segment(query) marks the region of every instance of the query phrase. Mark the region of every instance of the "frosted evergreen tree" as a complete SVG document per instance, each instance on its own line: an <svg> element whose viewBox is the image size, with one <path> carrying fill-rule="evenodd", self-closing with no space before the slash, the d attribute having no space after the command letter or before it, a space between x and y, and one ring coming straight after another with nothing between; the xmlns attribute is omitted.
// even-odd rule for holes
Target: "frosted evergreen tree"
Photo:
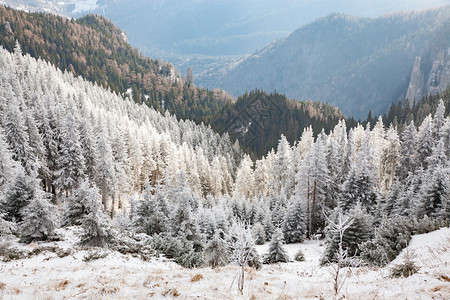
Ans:
<svg viewBox="0 0 450 300"><path fill-rule="evenodd" d="M172 235L181 237L193 243L195 251L200 251L203 247L201 238L199 232L198 224L192 211L192 202L194 201L190 190L186 183L183 173L180 173L179 185L176 190L171 201L175 206L170 217L171 231Z"/></svg>
<svg viewBox="0 0 450 300"><path fill-rule="evenodd" d="M377 194L375 191L375 184L373 176L373 172L371 166L369 145L365 143L363 150L359 151L358 155L354 162L352 163L350 172L346 180L343 185L340 204L344 212L348 210L359 202L362 205L370 212L373 212L377 203Z"/></svg>
<svg viewBox="0 0 450 300"><path fill-rule="evenodd" d="M440 99L435 113L433 119L433 136L435 140L439 140L440 138L441 132L445 124L445 111L446 109L444 103L442 99Z"/></svg>
<svg viewBox="0 0 450 300"><path fill-rule="evenodd" d="M290 261L289 257L285 249L284 248L283 233L280 228L277 228L273 234L270 242L268 252L265 256L263 262L266 264L271 264L281 262L285 263Z"/></svg>
<svg viewBox="0 0 450 300"><path fill-rule="evenodd" d="M118 207L122 207L122 203L120 198L121 194L125 194L130 192L131 185L130 176L130 160L127 154L127 147L124 139L123 134L119 128L117 128L116 123L121 123L116 120L110 117L108 124L112 150L113 156L114 166L117 183L117 195L118 199L117 203ZM116 197L113 197L113 199L111 215L112 219L114 216L114 208L116 205L115 201Z"/></svg>
<svg viewBox="0 0 450 300"><path fill-rule="evenodd" d="M409 172L414 172L418 163L415 159L415 153L417 145L418 136L417 135L417 131L414 125L413 120L405 129L402 134L401 139L400 155L399 160L399 164L396 170L396 172L400 180L405 179L408 175Z"/></svg>
<svg viewBox="0 0 450 300"><path fill-rule="evenodd" d="M252 196L253 192L254 180L253 163L249 156L245 155L237 171L236 176L235 187L234 192L234 196L249 198Z"/></svg>
<svg viewBox="0 0 450 300"><path fill-rule="evenodd" d="M300 199L294 196L293 202L288 208L285 213L284 220L282 226L282 230L284 237L284 241L287 243L298 243L303 242L303 239L306 232L305 216Z"/></svg>
<svg viewBox="0 0 450 300"><path fill-rule="evenodd" d="M269 196L271 199L270 207L271 213L271 220L274 227L281 227L284 220L287 202L286 197L283 195L273 195Z"/></svg>
<svg viewBox="0 0 450 300"><path fill-rule="evenodd" d="M95 139L91 122L91 117L89 111L84 111L80 119L79 126L79 134L80 138L79 139L85 164L85 173L90 180L94 180L95 176L95 164L96 160L95 151Z"/></svg>
<svg viewBox="0 0 450 300"><path fill-rule="evenodd" d="M406 248L411 238L411 226L413 226L410 218L408 218L397 216L390 216L390 217L382 219L379 226L375 230L373 238L360 244L361 254L362 259L371 264L379 266L384 266L396 258L402 249Z"/></svg>
<svg viewBox="0 0 450 300"><path fill-rule="evenodd" d="M20 237L22 242L28 243L35 240L46 240L54 234L54 230L56 226L56 211L50 203L48 194L40 189L37 185L39 180L35 180L34 191L33 197L30 201L21 211L22 220L19 224L20 228Z"/></svg>
<svg viewBox="0 0 450 300"><path fill-rule="evenodd" d="M16 232L17 228L16 224L10 221L7 221L5 217L6 215L6 213L4 212L0 212L0 237L10 235Z"/></svg>
<svg viewBox="0 0 450 300"><path fill-rule="evenodd" d="M285 136L281 134L281 138L278 142L277 151L271 165L270 175L269 190L272 194L278 194L282 193L289 196L292 192L294 187L295 164L292 150Z"/></svg>
<svg viewBox="0 0 450 300"><path fill-rule="evenodd" d="M222 194L223 184L223 170L222 170L220 161L218 157L215 157L212 163L211 178L211 189L212 195L216 197Z"/></svg>
<svg viewBox="0 0 450 300"><path fill-rule="evenodd" d="M380 192L383 194L387 194L389 191L394 181L395 173L398 166L400 153L400 143L396 128L390 127L386 133L386 137L385 146L382 150L380 160L381 167L380 170L380 179L379 177Z"/></svg>
<svg viewBox="0 0 450 300"><path fill-rule="evenodd" d="M4 198L2 205L2 211L6 212L5 219L9 221L20 222L24 219L21 213L22 209L28 205L32 200L35 196L35 192L36 192L34 179L28 175L26 175L23 168L19 168L17 173L14 179L11 183L6 190Z"/></svg>
<svg viewBox="0 0 450 300"><path fill-rule="evenodd" d="M73 102L70 100L68 104L67 114L61 127L60 128L61 141L60 145L59 156L56 162L57 168L58 168L55 173L55 184L61 193L64 191L66 197L69 196L71 191L79 186L79 182L84 178L85 164L83 153L80 142L80 138L77 125L76 114L73 106Z"/></svg>
<svg viewBox="0 0 450 300"><path fill-rule="evenodd" d="M106 209L108 200L114 197L117 190L117 180L114 167L113 155L112 151L111 146L106 136L105 128L101 119L100 119L98 124L97 133L96 162L96 167L95 182L99 189L102 196L102 202L105 209ZM111 212L114 208L112 207Z"/></svg>
<svg viewBox="0 0 450 300"><path fill-rule="evenodd" d="M13 154L13 159L21 163L21 164L25 169L28 174L30 174L34 164L36 162L36 158L31 156L32 152L28 142L28 138L27 129L24 122L25 119L20 109L20 106L17 99L13 99L9 101L8 110L6 114L5 131L6 139L8 143Z"/></svg>
<svg viewBox="0 0 450 300"><path fill-rule="evenodd" d="M86 206L88 213L82 220L81 224L83 231L81 238L80 244L85 246L100 247L105 247L109 244L113 243L115 239L112 230L111 226L110 221L107 216L103 213L102 209L102 205L99 197L99 193L94 193L86 202Z"/></svg>
<svg viewBox="0 0 450 300"><path fill-rule="evenodd" d="M53 109L52 105L55 104L48 101L44 103L44 109L42 110L43 118L41 123L39 129L42 134L42 140L45 148L46 158L46 164L49 170L49 174L44 179L43 177L47 192L52 192L54 176L54 173L57 169L57 165L56 161L59 155L58 151L59 143L58 134L58 130L55 117L52 111Z"/></svg>
<svg viewBox="0 0 450 300"><path fill-rule="evenodd" d="M165 210L166 203L165 202L163 192L161 189L156 190L154 195L151 194L155 191L154 190L147 181L144 187L143 196L143 200L139 202L138 207L137 205L134 221L134 225L138 232L143 232L149 235L157 234L162 233L167 231L167 223L168 219Z"/></svg>
<svg viewBox="0 0 450 300"><path fill-rule="evenodd" d="M214 237L216 230L216 226L215 217L213 211L209 208L200 208L197 212L197 220L199 228L199 231L204 241L205 240L210 240Z"/></svg>
<svg viewBox="0 0 450 300"><path fill-rule="evenodd" d="M329 196L326 196L330 199L337 199L341 191L341 186L344 181L348 171L346 167L347 149L347 143L348 145L345 120L342 120L336 125L331 134L328 145L327 158L327 163L329 171L330 180L327 188Z"/></svg>
<svg viewBox="0 0 450 300"><path fill-rule="evenodd" d="M418 141L415 155L416 163L421 166L425 169L427 168L426 159L428 157L431 155L436 142L433 136L433 120L430 114L424 120L419 128L418 137Z"/></svg>
<svg viewBox="0 0 450 300"><path fill-rule="evenodd" d="M269 174L269 169L268 162L265 157L260 158L262 159L256 161L256 168L254 173L254 177L255 181L254 180L255 188L255 192L261 196L267 196L268 192L268 184L270 179Z"/></svg>
<svg viewBox="0 0 450 300"><path fill-rule="evenodd" d="M314 145L314 138L313 133L312 126L311 126L304 128L300 139L295 146L293 153L293 156L295 164L295 173L298 173L303 162L303 161L313 145ZM296 179L296 183L298 182Z"/></svg>
<svg viewBox="0 0 450 300"><path fill-rule="evenodd" d="M221 236L221 234L218 230L214 235L212 239L206 244L204 251L204 262L209 266L214 268L227 265L229 262L230 253L229 250L228 245L225 240Z"/></svg>
<svg viewBox="0 0 450 300"><path fill-rule="evenodd" d="M443 127L441 129L440 135L444 145L445 152L448 158L450 158L450 118L447 118L445 123Z"/></svg>
<svg viewBox="0 0 450 300"><path fill-rule="evenodd" d="M39 164L39 174L41 178L48 178L50 175L50 171L47 166L47 163L45 147L43 143L42 137L38 130L35 120L30 111L27 110L24 114L25 120L25 126L27 130L28 135L29 147L31 153L28 154L29 158L34 158Z"/></svg>
<svg viewBox="0 0 450 300"><path fill-rule="evenodd" d="M304 159L296 176L296 184L294 193L294 197L302 198L305 205L306 222L308 231L308 236L320 230L325 226L325 222L322 211L327 211L332 209L335 205L336 198L334 200L330 187L330 180L329 169L327 163L327 138L323 131L319 135L316 142Z"/></svg>
<svg viewBox="0 0 450 300"><path fill-rule="evenodd" d="M420 195L419 217L425 215L434 218L438 218L442 220L448 220L450 216L450 168L438 164L435 169L430 172L425 173L426 177L422 184Z"/></svg>
<svg viewBox="0 0 450 300"><path fill-rule="evenodd" d="M372 237L373 231L373 220L362 205L359 203L355 206L344 215L339 208L336 209L330 219L329 224L326 229L326 248L322 260L322 264L336 261L336 253L339 248L340 239L339 232L336 227L336 226L340 221L346 218L350 220L342 238L342 248L346 251L347 257L359 256L361 252L360 247L362 243L367 241Z"/></svg>
<svg viewBox="0 0 450 300"><path fill-rule="evenodd" d="M264 244L266 240L266 236L264 226L260 223L259 222L255 224L252 229L252 233L255 240L255 244L258 245L262 245Z"/></svg>
<svg viewBox="0 0 450 300"><path fill-rule="evenodd" d="M3 193L6 189L9 182L14 178L17 171L17 164L12 158L12 153L10 150L6 141L2 127L0 125L0 200L2 197Z"/></svg>
<svg viewBox="0 0 450 300"><path fill-rule="evenodd" d="M65 208L63 214L63 225L67 226L74 225L81 225L85 217L90 213L89 202L101 201L99 192L98 188L89 181L90 180L85 179L78 188L74 190L68 198L65 204Z"/></svg>

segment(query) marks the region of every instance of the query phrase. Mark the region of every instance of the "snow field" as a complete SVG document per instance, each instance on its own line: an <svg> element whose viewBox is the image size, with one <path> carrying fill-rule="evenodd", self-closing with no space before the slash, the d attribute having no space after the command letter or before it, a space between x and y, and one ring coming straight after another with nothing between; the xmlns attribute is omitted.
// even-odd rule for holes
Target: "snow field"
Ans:
<svg viewBox="0 0 450 300"><path fill-rule="evenodd" d="M324 249L323 241L306 241L305 243L286 245L286 250L292 258L299 248L304 252L306 261L283 264L266 265L260 270L246 269L244 295L240 295L236 287L235 277L238 271L237 266L228 266L213 270L209 268L185 269L162 257L154 258L148 261L106 250L98 250L109 254L104 258L88 261L82 261L93 250L79 250L68 256L60 258L55 253L45 252L33 258L0 263L0 298L5 299L161 299L313 299L333 299L331 274L328 267L319 267L319 261ZM407 278L390 278L389 273L391 265L401 262L406 249L387 268L375 268L363 267L356 269L346 269L349 275L341 293L347 299L448 299L450 295L450 228L445 228L428 234L414 236L408 248L417 254L416 262L420 267L419 272ZM77 228L73 227L68 230L60 230L59 234L64 234L66 241L41 244L40 246L57 246L64 249L71 248L76 240ZM257 246L259 254L264 254L268 245ZM23 248L34 248L37 244L31 244Z"/></svg>

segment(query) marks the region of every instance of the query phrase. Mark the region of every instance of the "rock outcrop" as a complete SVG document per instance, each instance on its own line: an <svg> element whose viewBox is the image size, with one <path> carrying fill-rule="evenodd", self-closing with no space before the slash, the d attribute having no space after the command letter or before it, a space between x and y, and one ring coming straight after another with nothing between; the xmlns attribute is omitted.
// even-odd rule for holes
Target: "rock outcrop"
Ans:
<svg viewBox="0 0 450 300"><path fill-rule="evenodd" d="M411 73L410 80L406 96L406 99L413 100L418 100L427 95L440 93L446 89L450 84L450 47L439 50L435 56L430 58L432 65L429 72L425 73L421 67L422 61L421 57L416 57L413 68Z"/></svg>
<svg viewBox="0 0 450 300"><path fill-rule="evenodd" d="M414 100L415 99L419 100L422 97L423 93L423 84L424 86L423 74L421 70L421 57L416 57L414 64L413 69L411 73L410 81L407 92L406 97L408 99Z"/></svg>

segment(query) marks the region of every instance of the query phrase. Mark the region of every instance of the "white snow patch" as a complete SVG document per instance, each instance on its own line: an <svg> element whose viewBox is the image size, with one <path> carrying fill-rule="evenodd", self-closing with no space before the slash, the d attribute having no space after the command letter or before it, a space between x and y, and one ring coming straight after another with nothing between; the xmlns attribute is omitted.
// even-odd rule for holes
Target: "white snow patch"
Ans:
<svg viewBox="0 0 450 300"><path fill-rule="evenodd" d="M76 14L94 10L98 7L97 2L97 0L82 0L78 1L74 1L73 4L75 5L75 9L73 11L74 14Z"/></svg>

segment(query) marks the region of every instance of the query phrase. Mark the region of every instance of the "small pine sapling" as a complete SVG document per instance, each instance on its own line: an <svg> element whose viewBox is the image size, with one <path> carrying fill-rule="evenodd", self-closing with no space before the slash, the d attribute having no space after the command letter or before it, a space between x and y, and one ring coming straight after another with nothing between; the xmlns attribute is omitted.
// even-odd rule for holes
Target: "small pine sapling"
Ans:
<svg viewBox="0 0 450 300"><path fill-rule="evenodd" d="M268 252L264 258L264 263L267 264L271 264L281 262L285 263L290 261L289 257L285 249L284 248L283 234L280 228L277 228L274 233L273 233Z"/></svg>
<svg viewBox="0 0 450 300"><path fill-rule="evenodd" d="M305 261L305 257L303 252L300 248L296 254L295 253L294 260L300 262L301 262Z"/></svg>
<svg viewBox="0 0 450 300"><path fill-rule="evenodd" d="M391 276L394 277L408 277L418 272L419 268L416 264L414 260L416 256L414 252L412 251L406 250L403 259L403 263L399 264L393 266L391 270Z"/></svg>
<svg viewBox="0 0 450 300"><path fill-rule="evenodd" d="M258 268L260 264L259 261L259 257L255 249L255 242L251 232L250 228L242 222L239 221L233 225L230 231L229 238L228 238L230 247L232 250L231 261L237 264L239 268L238 277L238 289L241 294L243 294L245 275L245 266L249 265L249 266L253 267Z"/></svg>

